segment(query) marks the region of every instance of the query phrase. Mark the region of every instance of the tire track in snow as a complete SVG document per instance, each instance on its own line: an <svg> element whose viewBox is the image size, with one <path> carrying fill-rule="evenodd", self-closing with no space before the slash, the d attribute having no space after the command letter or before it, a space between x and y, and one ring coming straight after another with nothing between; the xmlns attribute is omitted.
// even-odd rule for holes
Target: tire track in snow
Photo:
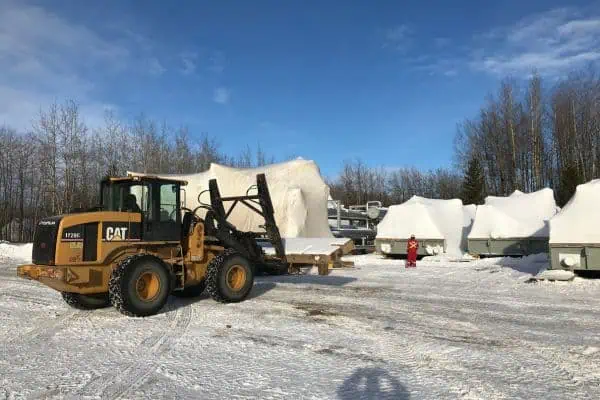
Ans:
<svg viewBox="0 0 600 400"><path fill-rule="evenodd" d="M28 297L24 295L12 293L0 293L0 298L4 297L5 298L13 299L21 301L35 304L43 306L48 306L53 304L53 301L49 299L45 300L41 298L29 297ZM14 287L10 287L11 289Z"/></svg>
<svg viewBox="0 0 600 400"><path fill-rule="evenodd" d="M81 311L70 311L57 318L50 325L41 325L39 324L35 327L24 333L17 333L17 335L5 342L6 345L17 344L19 341L24 346L30 347L34 342L41 344L45 344L59 332L70 328L74 324L86 316L85 311Z"/></svg>
<svg viewBox="0 0 600 400"><path fill-rule="evenodd" d="M82 387L77 388L73 388L74 393L68 394L66 398L73 399L80 399L81 397L92 396L98 397L94 395L84 395L84 392L95 393L101 392L106 386L105 380L110 379L116 379L115 377L116 373L111 372L103 375L97 374ZM52 388L31 397L33 399L46 399L50 397L58 395L62 392L61 388ZM166 333L166 329L159 334L160 335L151 336L152 340L146 340L150 347L154 346ZM167 323L173 321L176 317L176 313L168 312L172 309L167 304L165 312ZM93 327L92 314L98 310L81 311L87 315L89 321ZM101 356L93 359L93 366L95 366L105 359ZM90 359L85 359L85 367L90 369Z"/></svg>
<svg viewBox="0 0 600 400"><path fill-rule="evenodd" d="M485 370L485 363L492 359L501 367L484 373L492 379L478 379L472 376L463 376L463 383L454 388L458 394L469 397L488 398L501 397L505 394L503 389L490 384L502 372L509 381L519 384L531 384L542 380L548 383L554 382L572 389L582 389L573 378L573 369L565 368L565 359L555 363L552 353L547 354L530 341L519 338L518 329L511 329L511 324L507 321L496 322L497 331L479 330L479 326L489 328L491 317L481 303L490 303L468 301L472 312L469 319L456 312L456 305L462 304L467 308L463 299L452 301L453 306L443 305L432 299L414 310L395 310L385 302L379 301L377 310L363 310L359 307L353 307L352 312L346 313L337 301L330 303L331 299L323 298L328 308L359 323L368 323L372 318L383 322L392 314L396 326L402 326L402 335L406 333L407 328L414 335L420 336L425 340L415 343L407 342L404 337L391 340L393 351L401 365L411 370L414 375L424 378L420 371L429 370L429 377L444 379L449 374L462 376L462 373L445 370L447 366L451 366L455 351L463 354L462 359L467 361L468 365L481 365L478 369ZM518 310L511 311L505 308L503 315L514 318L518 316ZM403 300L410 299L409 304L415 302L411 295L405 296ZM466 323L473 326L474 330L463 329ZM545 376L541 380L539 374L540 369L544 371ZM328 294L335 294L336 289L330 289ZM418 381L410 379L411 383L418 385ZM474 307L473 303L479 303L480 308ZM378 300L387 297L379 295ZM388 336L382 332L381 338ZM497 309L493 313L497 317Z"/></svg>
<svg viewBox="0 0 600 400"><path fill-rule="evenodd" d="M115 372L112 371L95 377L68 398L77 399L84 397L90 397L106 399L117 399L133 388L138 386L156 369L156 361L151 359L169 350L179 337L188 327L192 318L192 312L191 305L183 305L172 312L173 306L170 301L167 305L167 320L163 329L159 334L151 336L142 342L143 348L137 348L138 351L133 354L133 360L122 369ZM151 352L151 356L143 356Z"/></svg>
<svg viewBox="0 0 600 400"><path fill-rule="evenodd" d="M145 380L157 367L157 363L156 358L164 353L168 352L178 339L187 329L191 322L193 310L191 305L186 305L178 309L177 318L171 324L167 332L152 348L152 355L150 359L144 359L137 361L120 374L122 378L116 385L112 384L105 388L101 395L101 399L119 399L129 391L135 389L141 385Z"/></svg>
<svg viewBox="0 0 600 400"><path fill-rule="evenodd" d="M115 372L110 372L94 376L85 384L68 397L70 399L78 399L82 397L89 396L98 397L98 393L102 392L113 383L118 380L119 371ZM165 313L167 321L165 328L156 334L151 335L142 342L143 348L152 348L168 334L168 328L171 324L176 319L179 312L178 310L173 311L171 303L167 303L165 307ZM133 357L139 356L134 353ZM141 350L139 352L141 355Z"/></svg>
<svg viewBox="0 0 600 400"><path fill-rule="evenodd" d="M78 310L68 312L57 318L50 325L44 325L38 324L39 320L35 320L36 328L30 330L25 333L21 333L14 337L3 343L2 355L8 358L17 359L21 355L28 357L27 355L39 351L44 348L55 335L62 331L70 329L73 325L90 317L85 311ZM60 388L53 388L39 393L33 393L27 398L36 399L46 399L60 393ZM23 362L27 362L26 358Z"/></svg>

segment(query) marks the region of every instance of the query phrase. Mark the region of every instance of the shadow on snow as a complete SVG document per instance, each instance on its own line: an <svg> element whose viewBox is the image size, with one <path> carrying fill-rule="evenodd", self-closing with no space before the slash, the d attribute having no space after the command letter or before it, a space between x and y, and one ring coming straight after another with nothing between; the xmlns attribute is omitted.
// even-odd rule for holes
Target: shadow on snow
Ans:
<svg viewBox="0 0 600 400"><path fill-rule="evenodd" d="M251 291L246 300L257 298L274 289L279 284L306 284L320 286L343 286L349 283L357 280L356 278L339 276L298 275L297 275L282 275L278 276L262 276L257 278ZM179 308L188 306L197 302L208 300L212 301L206 291L201 295L196 297L184 298L179 298L175 296L170 296L167 304L158 314L168 312Z"/></svg>
<svg viewBox="0 0 600 400"><path fill-rule="evenodd" d="M358 368L351 376L347 378L337 390L338 398L342 400L359 399L373 400L378 399L408 400L410 396L407 390L399 381L399 380L382 368Z"/></svg>

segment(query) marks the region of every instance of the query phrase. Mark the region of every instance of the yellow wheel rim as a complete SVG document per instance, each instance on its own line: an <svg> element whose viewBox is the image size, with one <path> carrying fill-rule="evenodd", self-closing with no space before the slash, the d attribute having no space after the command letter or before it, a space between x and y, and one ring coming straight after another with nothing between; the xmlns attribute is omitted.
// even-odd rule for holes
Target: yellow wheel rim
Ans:
<svg viewBox="0 0 600 400"><path fill-rule="evenodd" d="M136 291L139 298L144 301L150 301L157 297L160 290L161 285L159 276L154 272L144 272L138 279L136 283Z"/></svg>
<svg viewBox="0 0 600 400"><path fill-rule="evenodd" d="M244 267L240 265L234 265L229 268L227 273L227 277L226 281L229 288L234 291L238 291L242 289L245 284L246 280L246 271Z"/></svg>

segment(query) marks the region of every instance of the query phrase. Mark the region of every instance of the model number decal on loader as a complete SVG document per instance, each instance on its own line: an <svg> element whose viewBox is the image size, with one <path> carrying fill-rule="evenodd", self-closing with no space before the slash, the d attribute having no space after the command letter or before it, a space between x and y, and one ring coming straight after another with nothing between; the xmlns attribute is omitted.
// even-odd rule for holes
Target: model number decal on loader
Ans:
<svg viewBox="0 0 600 400"><path fill-rule="evenodd" d="M74 226L68 227L63 230L62 234L61 241L66 242L78 242L83 241L83 225L76 225Z"/></svg>

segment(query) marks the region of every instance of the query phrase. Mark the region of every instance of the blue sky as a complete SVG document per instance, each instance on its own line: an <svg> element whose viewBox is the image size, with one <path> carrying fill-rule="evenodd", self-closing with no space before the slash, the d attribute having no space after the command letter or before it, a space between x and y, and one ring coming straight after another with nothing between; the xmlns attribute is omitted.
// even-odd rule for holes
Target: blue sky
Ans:
<svg viewBox="0 0 600 400"><path fill-rule="evenodd" d="M336 175L344 159L359 157L371 165L392 169L408 165L424 169L451 166L455 125L466 117L475 116L487 93L496 89L500 78L509 75L522 80L536 67L549 84L572 69L600 60L600 3L587 1L342 1L286 0L222 1L32 1L0 0L0 122L27 130L36 111L55 100L76 99L91 126L101 124L105 109L113 109L122 119L130 119L142 112L157 119L188 126L193 134L205 132L219 140L222 150L237 154L243 147L260 145L269 154L281 158L295 155L315 160L325 175Z"/></svg>

